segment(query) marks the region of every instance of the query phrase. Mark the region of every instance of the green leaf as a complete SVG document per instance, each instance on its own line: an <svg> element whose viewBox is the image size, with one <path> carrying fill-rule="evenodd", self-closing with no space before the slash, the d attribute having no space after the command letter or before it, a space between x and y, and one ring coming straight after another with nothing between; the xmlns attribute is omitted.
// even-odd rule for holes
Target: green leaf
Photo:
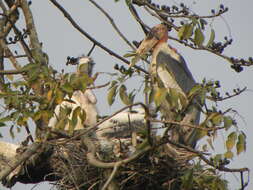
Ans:
<svg viewBox="0 0 253 190"><path fill-rule="evenodd" d="M193 169L189 169L189 171L188 169L182 177L182 184L181 189L190 189L188 190L192 189L193 185Z"/></svg>
<svg viewBox="0 0 253 190"><path fill-rule="evenodd" d="M233 120L230 116L226 116L223 118L224 126L225 130L228 130L233 124Z"/></svg>
<svg viewBox="0 0 253 190"><path fill-rule="evenodd" d="M136 56L138 54L135 52L129 52L131 53L127 53L122 56L126 58Z"/></svg>
<svg viewBox="0 0 253 190"><path fill-rule="evenodd" d="M74 92L73 88L70 83L67 82L63 84L60 88L65 92L69 94L73 94L73 90Z"/></svg>
<svg viewBox="0 0 253 190"><path fill-rule="evenodd" d="M184 25L180 28L178 32L178 36L180 40L184 40L188 39L192 36L193 32L194 25L192 24L186 24Z"/></svg>
<svg viewBox="0 0 253 190"><path fill-rule="evenodd" d="M0 122L0 127L2 127L6 126L6 124L2 122ZM0 135L1 137L1 133Z"/></svg>
<svg viewBox="0 0 253 190"><path fill-rule="evenodd" d="M238 136L238 140L236 146L237 151L237 155L241 154L240 153L245 151L246 149L246 136L242 133Z"/></svg>
<svg viewBox="0 0 253 190"><path fill-rule="evenodd" d="M88 64L84 64L86 63L79 65L78 68L78 73L82 75L83 74L88 74L88 72L89 68L87 67L89 67Z"/></svg>
<svg viewBox="0 0 253 190"><path fill-rule="evenodd" d="M132 67L136 65L136 63L142 58L138 55L137 55L131 59L130 64L129 66Z"/></svg>
<svg viewBox="0 0 253 190"><path fill-rule="evenodd" d="M215 116L212 118L212 123L216 126L220 125L223 119L223 115L221 114L219 114Z"/></svg>
<svg viewBox="0 0 253 190"><path fill-rule="evenodd" d="M152 88L149 94L148 101L150 105L154 100L155 90Z"/></svg>
<svg viewBox="0 0 253 190"><path fill-rule="evenodd" d="M79 116L81 112L81 107L80 106L76 107L73 111L71 120L71 124L73 128L74 129L77 124Z"/></svg>
<svg viewBox="0 0 253 190"><path fill-rule="evenodd" d="M200 104L203 105L205 104L206 97L206 93L207 93L206 89L202 89L201 93L200 91L200 97L199 95L200 99Z"/></svg>
<svg viewBox="0 0 253 190"><path fill-rule="evenodd" d="M125 85L121 85L119 89L119 94L121 99L124 104L128 105L132 104L132 103L128 95L127 94L126 90L127 92L127 90Z"/></svg>
<svg viewBox="0 0 253 190"><path fill-rule="evenodd" d="M55 128L60 130L64 130L66 125L67 125L68 119L69 118L63 118L61 119L56 123Z"/></svg>
<svg viewBox="0 0 253 190"><path fill-rule="evenodd" d="M193 95L194 97L197 93L198 95L198 93L202 88L203 87L199 84L196 85L190 90L188 94L188 98L192 98Z"/></svg>
<svg viewBox="0 0 253 190"><path fill-rule="evenodd" d="M226 147L229 152L234 146L237 138L237 136L236 132L231 132L233 133L230 133L226 141Z"/></svg>
<svg viewBox="0 0 253 190"><path fill-rule="evenodd" d="M119 83L115 80L114 80L110 82L112 83L111 84L109 89L110 89L116 85L117 84Z"/></svg>
<svg viewBox="0 0 253 190"><path fill-rule="evenodd" d="M233 152L231 152L230 150L228 151L224 154L224 157L228 159L232 159L234 157Z"/></svg>
<svg viewBox="0 0 253 190"><path fill-rule="evenodd" d="M201 30L200 28L196 28L194 36L194 41L197 46L202 46L202 45L204 41L204 35Z"/></svg>
<svg viewBox="0 0 253 190"><path fill-rule="evenodd" d="M83 109L79 115L79 119L80 118L82 123L84 123L86 119L86 113Z"/></svg>
<svg viewBox="0 0 253 190"><path fill-rule="evenodd" d="M165 101L167 94L167 89L165 88L158 88L155 92L154 97L154 101L157 107L160 106L163 101Z"/></svg>
<svg viewBox="0 0 253 190"><path fill-rule="evenodd" d="M213 157L213 161L215 166L219 166L220 162L222 159L222 154L216 154L214 158Z"/></svg>
<svg viewBox="0 0 253 190"><path fill-rule="evenodd" d="M125 1L128 7L129 6L130 6L132 2L132 0L125 0ZM118 1L120 0L115 0Z"/></svg>
<svg viewBox="0 0 253 190"><path fill-rule="evenodd" d="M61 104L61 103L64 99L64 93L59 89L57 89L55 95L55 100L56 104Z"/></svg>
<svg viewBox="0 0 253 190"><path fill-rule="evenodd" d="M7 122L13 120L12 116L10 115L0 118L0 122L5 123L3 122Z"/></svg>
<svg viewBox="0 0 253 190"><path fill-rule="evenodd" d="M214 29L211 29L211 32L209 40L206 46L206 47L210 47L214 41L215 37L215 33Z"/></svg>
<svg viewBox="0 0 253 190"><path fill-rule="evenodd" d="M13 81L14 77L14 75L10 74L6 75L5 76L11 81Z"/></svg>
<svg viewBox="0 0 253 190"><path fill-rule="evenodd" d="M112 87L109 91L107 95L107 101L110 106L114 103L117 90L117 87L119 86L116 85Z"/></svg>
<svg viewBox="0 0 253 190"><path fill-rule="evenodd" d="M179 94L178 90L174 88L170 88L169 90L169 94L170 100L169 98L172 107L178 109L179 109L180 105L179 107L179 101L178 103L179 98Z"/></svg>

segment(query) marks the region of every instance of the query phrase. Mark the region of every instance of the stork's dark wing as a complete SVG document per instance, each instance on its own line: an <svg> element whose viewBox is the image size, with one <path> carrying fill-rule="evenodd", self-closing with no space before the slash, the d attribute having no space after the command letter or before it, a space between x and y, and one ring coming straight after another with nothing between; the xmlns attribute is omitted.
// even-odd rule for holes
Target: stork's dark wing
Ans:
<svg viewBox="0 0 253 190"><path fill-rule="evenodd" d="M168 70L168 71L172 76L180 87L185 93L188 93L191 88L195 85L195 81L184 60L182 56L180 54L179 56L179 60L174 59L170 54L164 51L160 51L158 54L156 59L157 67L162 66L160 67L165 67L164 69Z"/></svg>

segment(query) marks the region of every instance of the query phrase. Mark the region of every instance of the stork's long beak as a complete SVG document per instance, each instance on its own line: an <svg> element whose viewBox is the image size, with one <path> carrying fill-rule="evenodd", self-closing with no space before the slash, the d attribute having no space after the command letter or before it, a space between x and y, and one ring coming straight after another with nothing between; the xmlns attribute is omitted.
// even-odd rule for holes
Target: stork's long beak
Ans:
<svg viewBox="0 0 253 190"><path fill-rule="evenodd" d="M160 40L167 41L168 37L168 30L166 26L162 24L159 24L152 28L148 35L146 37L142 42L136 51L136 55L131 61L130 67L134 66L141 58L151 50L158 44Z"/></svg>

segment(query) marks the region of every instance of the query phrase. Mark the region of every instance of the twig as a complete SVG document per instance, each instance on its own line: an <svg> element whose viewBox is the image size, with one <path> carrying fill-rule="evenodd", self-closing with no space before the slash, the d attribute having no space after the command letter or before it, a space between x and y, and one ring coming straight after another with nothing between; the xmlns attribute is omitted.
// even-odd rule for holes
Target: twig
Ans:
<svg viewBox="0 0 253 190"><path fill-rule="evenodd" d="M147 35L150 30L150 29L148 26L149 30L146 29L146 25L145 24L140 18L134 6L130 3L129 7L128 5L131 14L132 14L135 19L141 26L143 31L144 31L145 35Z"/></svg>
<svg viewBox="0 0 253 190"><path fill-rule="evenodd" d="M228 11L228 9L226 9L222 10L215 14L211 15L200 16L195 14L191 15L188 15L184 14L183 10L181 10L176 12L168 13L163 10L158 9L154 6L146 1L136 0L132 1L139 6L145 6L154 11L159 15L162 16L164 16L172 18L187 18L191 19L193 18L200 19L198 18L207 19L211 19L220 16Z"/></svg>
<svg viewBox="0 0 253 190"><path fill-rule="evenodd" d="M219 171L230 172L247 172L245 171L249 172L249 169L247 168L228 168L222 165L218 166L213 163L213 162L206 158L203 154L207 154L206 153L198 151L190 147L186 146L185 145L174 142L168 139L167 138L165 142L159 142L161 143L155 146L158 146L162 144L165 144L167 142L171 144L180 148L183 148L190 152L197 154L197 156L201 159L206 163L211 166L219 170Z"/></svg>
<svg viewBox="0 0 253 190"><path fill-rule="evenodd" d="M13 19L11 19L5 14L0 13L0 15L4 16L10 24L9 25L5 27L5 31L3 35L0 36L0 38L5 38L8 34L11 29L12 28L13 28L15 35L20 36L21 32L20 31L15 25L15 23L17 19L11 20ZM28 46L24 40L25 39L21 38L20 41L21 44L25 53L28 58L28 60L32 63L33 61L32 54ZM17 56L13 56L11 57L20 58Z"/></svg>
<svg viewBox="0 0 253 190"><path fill-rule="evenodd" d="M20 4L23 11L24 17L25 17L26 27L29 32L30 44L31 48L33 51L33 58L41 64L43 65L47 64L47 62L46 57L45 57L43 52L42 51L41 44L39 41L38 36L34 22L32 13L26 0L20 0Z"/></svg>
<svg viewBox="0 0 253 190"><path fill-rule="evenodd" d="M212 162L206 158L206 157L201 154L197 155L205 162L209 165L219 170L219 171L230 172L234 173L235 172L247 172L245 171L249 172L249 169L247 168L228 168L224 166L217 166Z"/></svg>
<svg viewBox="0 0 253 190"><path fill-rule="evenodd" d="M222 54L216 51L202 45L197 47L184 41L178 39L171 36L169 36L169 39L171 39L180 43L186 46L196 50L204 50L214 54L224 59L229 62L229 63L233 65L236 64L242 66L252 66L253 64L252 62L243 60L244 59L235 59L234 57L233 62L229 56ZM178 31L180 27L177 26L173 24L173 23L166 20L160 17L160 16L156 11L155 13L151 12L152 11L145 7L144 8L150 15L155 17L160 20L160 21L165 23L170 26L171 26L177 31ZM194 43L194 39L190 38L189 39L190 41Z"/></svg>
<svg viewBox="0 0 253 190"><path fill-rule="evenodd" d="M9 59L14 67L14 68L19 69L21 69L21 66L18 62L15 57L12 53L8 46L2 41L4 40L0 40L0 44L5 51L5 55L9 57Z"/></svg>
<svg viewBox="0 0 253 190"><path fill-rule="evenodd" d="M130 63L129 61L117 54L113 51L106 47L102 44L96 40L92 37L86 32L76 23L68 12L55 0L50 0L62 13L69 21L72 25L75 28L82 34L91 41L99 47L111 55L115 57L125 63L129 65ZM144 72L142 73L148 74L148 72L144 69L135 65L134 67L138 70Z"/></svg>
<svg viewBox="0 0 253 190"><path fill-rule="evenodd" d="M223 98L221 97L216 97L218 98L212 97L207 96L207 98L213 101L223 101L234 97L239 95L244 92L247 88L248 87L244 87L244 88L238 91L231 95L227 95L229 96Z"/></svg>
<svg viewBox="0 0 253 190"><path fill-rule="evenodd" d="M88 87L85 89L96 89L103 88L109 85L110 83L111 82L106 82L108 83L101 85L92 87Z"/></svg>
<svg viewBox="0 0 253 190"><path fill-rule="evenodd" d="M28 56L26 55L17 55L12 57L16 58L23 58ZM2 56L5 58L9 58L11 56Z"/></svg>
<svg viewBox="0 0 253 190"><path fill-rule="evenodd" d="M135 48L127 39L119 29L115 23L112 17L99 5L94 1L93 0L89 0L92 4L100 10L108 19L111 24L118 34L123 40L124 41L134 50L135 50Z"/></svg>
<svg viewBox="0 0 253 190"><path fill-rule="evenodd" d="M102 190L106 190L108 186L109 186L111 182L114 178L117 172L120 165L119 163L116 163L114 167L113 166L113 170L111 174L104 185L103 184Z"/></svg>
<svg viewBox="0 0 253 190"><path fill-rule="evenodd" d="M90 186L87 190L92 190L94 186L95 186L101 181L98 181L96 182Z"/></svg>
<svg viewBox="0 0 253 190"><path fill-rule="evenodd" d="M22 69L18 70L0 70L0 75L4 75L15 74L23 74L25 71Z"/></svg>
<svg viewBox="0 0 253 190"><path fill-rule="evenodd" d="M90 56L93 51L95 48L96 44L94 43L92 47L88 53L87 56Z"/></svg>
<svg viewBox="0 0 253 190"><path fill-rule="evenodd" d="M201 127L198 125L194 125L187 123L178 122L173 120L159 120L151 118L148 118L146 119L152 122L162 123L177 125L180 127L180 126L184 126L190 128L199 129L205 131L214 131L222 129L224 129L224 127L219 127L205 128Z"/></svg>
<svg viewBox="0 0 253 190"><path fill-rule="evenodd" d="M188 146L184 145L183 144L172 141L167 138L165 140L164 136L161 141L156 144L155 147L158 147L164 144L167 144L168 143L173 145L179 148L182 148L190 152L198 155L201 154L210 155L210 153L208 153L201 151L196 150Z"/></svg>

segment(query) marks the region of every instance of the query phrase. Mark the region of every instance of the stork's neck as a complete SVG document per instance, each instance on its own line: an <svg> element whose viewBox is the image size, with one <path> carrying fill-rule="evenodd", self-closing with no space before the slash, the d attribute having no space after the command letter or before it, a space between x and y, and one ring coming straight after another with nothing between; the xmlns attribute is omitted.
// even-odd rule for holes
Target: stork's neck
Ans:
<svg viewBox="0 0 253 190"><path fill-rule="evenodd" d="M173 58L176 60L179 60L180 58L180 56L175 49L174 49L167 44L167 39L166 42L163 38L163 40L160 40L158 44L155 47L152 54L152 62L156 62L156 58L159 52L162 51L168 54Z"/></svg>
<svg viewBox="0 0 253 190"><path fill-rule="evenodd" d="M169 45L167 45L167 39L165 42L165 39L163 39L159 40L159 41L154 48L152 54L152 62L154 59L154 62L156 58L158 53L163 50L167 48L165 47Z"/></svg>

